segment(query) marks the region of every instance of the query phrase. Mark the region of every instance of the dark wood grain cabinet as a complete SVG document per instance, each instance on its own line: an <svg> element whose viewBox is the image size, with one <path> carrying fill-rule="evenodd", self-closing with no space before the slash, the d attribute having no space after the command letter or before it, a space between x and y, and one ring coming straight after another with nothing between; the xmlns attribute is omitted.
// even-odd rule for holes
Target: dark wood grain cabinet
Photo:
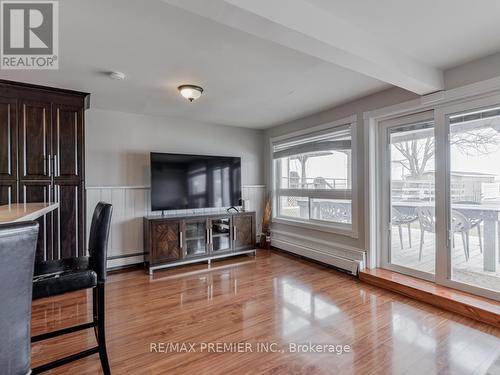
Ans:
<svg viewBox="0 0 500 375"><path fill-rule="evenodd" d="M54 182L54 201L59 202L59 209L54 212L54 246L61 258L66 258L85 255L85 223L85 219L84 186L81 182L72 180L66 181L58 180Z"/></svg>
<svg viewBox="0 0 500 375"><path fill-rule="evenodd" d="M21 99L19 102L18 112L19 124L19 157L20 179L29 180L48 180L51 176L51 157L52 153L51 144L51 132L52 128L51 123L50 103Z"/></svg>
<svg viewBox="0 0 500 375"><path fill-rule="evenodd" d="M179 260L182 256L182 221L173 220L171 221L154 222L151 228L153 241L151 250L152 252L151 261L155 264L166 262Z"/></svg>
<svg viewBox="0 0 500 375"><path fill-rule="evenodd" d="M233 217L233 249L237 250L246 249L254 245L255 243L255 223L255 219L254 215L245 214L241 214Z"/></svg>
<svg viewBox="0 0 500 375"><path fill-rule="evenodd" d="M52 212L37 219L39 226L39 230L36 254L36 260L53 259L58 259L58 255L53 245L54 236L53 235L53 212ZM54 201L53 188L50 181L41 181L43 180L30 181L22 180L19 184L20 191L19 194L19 203L31 203L42 202L46 203Z"/></svg>
<svg viewBox="0 0 500 375"><path fill-rule="evenodd" d="M17 125L17 114L16 112L17 104L16 98L0 97L0 179L14 181L17 179L17 150L18 146Z"/></svg>
<svg viewBox="0 0 500 375"><path fill-rule="evenodd" d="M17 201L17 181L7 180L0 180L0 205L5 205L18 202Z"/></svg>
<svg viewBox="0 0 500 375"><path fill-rule="evenodd" d="M84 134L83 125L83 111L81 107L77 106L71 106L55 103L52 107L52 117L54 120L54 125L52 130L54 166L54 176L56 179L71 180L80 180L83 173L83 138Z"/></svg>
<svg viewBox="0 0 500 375"><path fill-rule="evenodd" d="M256 237L255 226L255 212L243 212L226 214L175 216L150 216L144 218L144 246L146 255L145 259L151 273L156 269L166 268L182 264L191 263L229 256L255 252L255 241Z"/></svg>
<svg viewBox="0 0 500 375"><path fill-rule="evenodd" d="M37 259L57 259L85 255L86 251L85 236L86 220L85 216L84 133L84 114L89 105L89 94L70 90L52 88L0 80L0 204L31 202L59 202L59 209L39 219L41 228L37 252Z"/></svg>

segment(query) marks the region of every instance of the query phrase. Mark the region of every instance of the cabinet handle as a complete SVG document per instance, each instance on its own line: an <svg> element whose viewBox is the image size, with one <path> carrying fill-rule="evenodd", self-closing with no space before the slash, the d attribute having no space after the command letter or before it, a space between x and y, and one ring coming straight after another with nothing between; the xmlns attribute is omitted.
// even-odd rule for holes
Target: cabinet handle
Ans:
<svg viewBox="0 0 500 375"><path fill-rule="evenodd" d="M57 163L57 154L55 154L53 159L54 161L54 173L55 177L59 177L59 173L58 168L59 170L58 166L59 167Z"/></svg>
<svg viewBox="0 0 500 375"><path fill-rule="evenodd" d="M233 226L233 240L236 241L237 237L237 227L235 226Z"/></svg>
<svg viewBox="0 0 500 375"><path fill-rule="evenodd" d="M179 233L179 246L182 250L183 246L183 233L181 230Z"/></svg>
<svg viewBox="0 0 500 375"><path fill-rule="evenodd" d="M209 230L207 227L206 232L206 244L209 245L210 243L210 239Z"/></svg>

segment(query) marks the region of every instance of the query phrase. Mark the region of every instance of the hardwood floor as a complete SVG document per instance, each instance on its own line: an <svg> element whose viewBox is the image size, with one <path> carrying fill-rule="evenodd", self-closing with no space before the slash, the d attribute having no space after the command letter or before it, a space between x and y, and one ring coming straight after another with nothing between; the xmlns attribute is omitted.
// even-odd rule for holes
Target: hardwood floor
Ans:
<svg viewBox="0 0 500 375"><path fill-rule="evenodd" d="M408 298L361 282L353 277L328 268L280 253L260 250L256 258L244 256L214 263L209 271L206 264L156 272L152 277L139 270L110 275L107 284L107 347L113 374L350 374L483 374L500 356L500 329L412 300ZM33 335L90 320L90 293L80 292L34 302L33 308ZM33 345L33 366L94 344L94 333L90 330ZM99 356L95 355L50 372L54 374L100 374ZM351 351L342 353L291 353L289 343L308 344L351 345ZM195 343L196 353L167 353L151 352L151 343ZM214 353L202 348L203 343L233 343L243 342L252 344L252 351ZM256 352L258 343L275 343L283 352L266 353Z"/></svg>

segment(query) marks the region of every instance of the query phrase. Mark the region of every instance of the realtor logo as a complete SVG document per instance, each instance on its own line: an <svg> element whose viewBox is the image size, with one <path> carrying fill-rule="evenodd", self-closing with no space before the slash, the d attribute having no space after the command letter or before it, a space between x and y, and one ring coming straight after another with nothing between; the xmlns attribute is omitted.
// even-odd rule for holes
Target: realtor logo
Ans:
<svg viewBox="0 0 500 375"><path fill-rule="evenodd" d="M2 33L1 42L0 69L58 69L58 1L1 1L1 27Z"/></svg>

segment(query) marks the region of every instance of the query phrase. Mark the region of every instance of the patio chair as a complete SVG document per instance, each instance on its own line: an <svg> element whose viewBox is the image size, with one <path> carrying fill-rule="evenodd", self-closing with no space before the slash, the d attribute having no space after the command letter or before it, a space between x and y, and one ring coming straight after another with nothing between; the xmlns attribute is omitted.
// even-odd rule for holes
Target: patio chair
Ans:
<svg viewBox="0 0 500 375"><path fill-rule="evenodd" d="M418 216L416 213L412 214L404 213L396 208L392 207L392 213L391 222L393 226L398 226L398 229L401 249L403 249L403 241L402 226L407 225L409 240L409 247L412 248L411 235L411 224L417 220L418 220Z"/></svg>
<svg viewBox="0 0 500 375"><path fill-rule="evenodd" d="M455 232L461 234L466 261L469 261L469 234L471 226L465 215L455 210L452 210L452 222L451 229L454 237ZM434 207L417 207L416 211L419 219L421 233L419 253L419 261L421 261L425 232L435 233L435 212ZM453 242L453 248L454 246L454 240Z"/></svg>
<svg viewBox="0 0 500 375"><path fill-rule="evenodd" d="M466 214L468 213L461 212L467 217L465 218L469 221L471 228L471 229L476 228L478 233L480 254L481 252L481 255L483 251L482 246L482 236L480 224L483 222L483 218L479 217L470 217ZM476 205L480 205L480 203L475 201L456 201L458 202L453 202L453 204L459 204Z"/></svg>
<svg viewBox="0 0 500 375"><path fill-rule="evenodd" d="M342 223L351 223L351 205L342 203L330 202L323 202L325 201L319 203L319 210L320 218L337 222Z"/></svg>

